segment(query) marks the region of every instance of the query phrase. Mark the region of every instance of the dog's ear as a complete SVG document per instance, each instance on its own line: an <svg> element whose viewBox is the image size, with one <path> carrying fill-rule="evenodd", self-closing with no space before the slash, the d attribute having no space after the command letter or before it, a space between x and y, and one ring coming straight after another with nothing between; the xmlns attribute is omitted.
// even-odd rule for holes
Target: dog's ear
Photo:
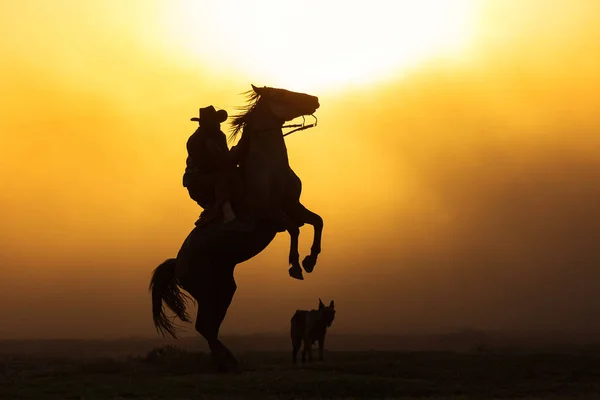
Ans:
<svg viewBox="0 0 600 400"><path fill-rule="evenodd" d="M321 299L319 297L319 309L321 309L325 307L325 306Z"/></svg>
<svg viewBox="0 0 600 400"><path fill-rule="evenodd" d="M332 299L329 305L329 307L334 308L334 302Z"/></svg>

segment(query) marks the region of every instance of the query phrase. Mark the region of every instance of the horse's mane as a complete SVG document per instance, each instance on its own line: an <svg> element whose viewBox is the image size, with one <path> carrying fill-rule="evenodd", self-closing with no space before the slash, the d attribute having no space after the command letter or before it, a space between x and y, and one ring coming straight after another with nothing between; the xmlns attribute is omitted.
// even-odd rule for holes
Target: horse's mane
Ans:
<svg viewBox="0 0 600 400"><path fill-rule="evenodd" d="M237 108L244 111L239 114L235 115L231 123L231 128L229 138L230 141L233 141L243 130L246 125L251 118L256 109L259 100L261 96L253 90L251 90L244 93L247 98L247 105Z"/></svg>

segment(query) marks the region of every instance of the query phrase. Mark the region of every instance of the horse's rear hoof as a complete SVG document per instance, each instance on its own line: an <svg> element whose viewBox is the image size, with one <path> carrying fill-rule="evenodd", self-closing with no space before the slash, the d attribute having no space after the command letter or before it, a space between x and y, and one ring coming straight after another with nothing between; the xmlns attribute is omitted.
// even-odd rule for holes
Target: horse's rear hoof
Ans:
<svg viewBox="0 0 600 400"><path fill-rule="evenodd" d="M240 368L238 367L233 367L233 368L229 366L220 365L218 366L217 367L217 373L222 374L241 374L242 372Z"/></svg>
<svg viewBox="0 0 600 400"><path fill-rule="evenodd" d="M237 361L233 361L229 360L228 361L219 363L217 363L216 368L217 368L217 372L221 374L241 374L242 370Z"/></svg>

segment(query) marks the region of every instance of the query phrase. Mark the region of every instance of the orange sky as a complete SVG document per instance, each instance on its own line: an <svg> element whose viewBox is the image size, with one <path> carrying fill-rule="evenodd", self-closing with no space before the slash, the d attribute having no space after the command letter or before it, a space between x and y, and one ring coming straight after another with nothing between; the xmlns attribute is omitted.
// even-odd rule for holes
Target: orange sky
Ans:
<svg viewBox="0 0 600 400"><path fill-rule="evenodd" d="M600 140L597 107L600 90L600 29L594 20L600 9L596 1L480 1L458 25L446 24L450 10L431 20L422 9L414 12L424 20L409 32L410 9L398 13L398 30L374 29L390 23L390 12L376 4L361 12L339 9L336 18L316 5L294 13L278 8L273 11L278 28L290 34L290 48L267 40L278 30L257 24L246 29L265 43L234 35L246 28L209 17L223 11L197 6L198 32L189 16L183 19L186 1L105 1L99 2L25 0L0 3L0 258L1 284L0 337L86 337L154 335L147 286L151 270L166 258L174 256L200 211L181 185L187 137L196 129L188 119L209 102L233 113L252 83L307 91L320 97L319 127L290 136L287 140L292 166L303 181L303 203L325 218L324 248L315 272L300 283L287 276L288 235L280 234L264 253L237 268L238 291L222 331L227 332L284 331L295 308L315 307L318 297L335 300L339 310L335 326L341 332L432 331L471 327L489 329L599 329L600 256L595 245L600 234ZM465 28L457 48L428 31ZM361 26L367 36L350 47L343 39L343 30ZM312 233L308 227L301 231L302 254L307 253ZM320 31L305 34L311 17Z"/></svg>

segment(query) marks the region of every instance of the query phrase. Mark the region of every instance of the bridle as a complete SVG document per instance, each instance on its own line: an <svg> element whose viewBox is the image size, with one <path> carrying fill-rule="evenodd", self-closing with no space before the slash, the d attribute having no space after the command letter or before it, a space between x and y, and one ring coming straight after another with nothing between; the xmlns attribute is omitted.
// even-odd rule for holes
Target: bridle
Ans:
<svg viewBox="0 0 600 400"><path fill-rule="evenodd" d="M305 120L305 116L303 114L302 118L303 120L302 124L295 124L285 125L280 128L286 128L296 128L282 135L284 137L289 135L295 132L308 129L317 126L318 121L317 117L313 114L309 115L314 118L315 122L307 125ZM268 131L274 128L266 128L253 132L255 133L267 131Z"/></svg>
<svg viewBox="0 0 600 400"><path fill-rule="evenodd" d="M303 114L302 118L303 120L302 124L295 124L285 125L281 127L283 128L296 128L284 134L283 133L283 137L287 136L295 132L308 129L317 126L318 121L317 117L313 114L309 115L314 118L315 122L311 124L306 125L305 117Z"/></svg>

